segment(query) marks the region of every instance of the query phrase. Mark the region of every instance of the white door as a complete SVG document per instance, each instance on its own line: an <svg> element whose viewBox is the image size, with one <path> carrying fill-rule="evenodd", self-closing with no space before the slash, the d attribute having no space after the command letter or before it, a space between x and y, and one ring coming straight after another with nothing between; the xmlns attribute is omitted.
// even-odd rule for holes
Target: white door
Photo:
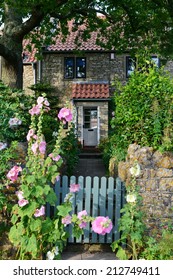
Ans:
<svg viewBox="0 0 173 280"><path fill-rule="evenodd" d="M98 143L97 139L98 127L97 112L97 108L95 107L92 107L88 108L84 108L84 116L83 121L84 125L83 132L84 146L96 146Z"/></svg>

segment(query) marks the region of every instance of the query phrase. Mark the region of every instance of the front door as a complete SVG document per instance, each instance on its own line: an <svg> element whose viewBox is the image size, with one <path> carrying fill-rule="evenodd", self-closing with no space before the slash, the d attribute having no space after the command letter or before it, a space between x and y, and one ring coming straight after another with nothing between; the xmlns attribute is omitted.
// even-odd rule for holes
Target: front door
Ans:
<svg viewBox="0 0 173 280"><path fill-rule="evenodd" d="M89 108L84 108L84 113L83 124L84 129L83 132L84 146L96 146L98 143L97 139L98 131L98 118L97 107L91 107Z"/></svg>

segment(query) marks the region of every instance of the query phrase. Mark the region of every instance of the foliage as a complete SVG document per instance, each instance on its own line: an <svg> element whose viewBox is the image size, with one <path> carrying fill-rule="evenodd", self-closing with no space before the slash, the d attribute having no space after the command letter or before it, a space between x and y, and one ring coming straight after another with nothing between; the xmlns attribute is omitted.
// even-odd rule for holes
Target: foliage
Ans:
<svg viewBox="0 0 173 280"><path fill-rule="evenodd" d="M119 85L115 93L115 103L116 107L115 112L115 118L112 122L112 127L115 132L111 139L112 145L114 144L113 153L118 154L119 160L123 159L126 154L127 149L130 144L135 142L143 146L151 146L155 149L158 149L162 151L171 151L173 148L173 131L172 127L173 119L173 83L169 76L164 71L164 69L157 69L154 65L152 66L150 61L146 61L147 66L139 67L129 79L128 83L124 86Z"/></svg>
<svg viewBox="0 0 173 280"><path fill-rule="evenodd" d="M141 196L139 195L138 188L136 185L136 179L139 175L140 167L137 162L130 170L132 177L131 184L126 187L127 194L126 197L127 202L121 211L122 215L119 225L119 230L122 234L121 233L121 238L117 241L113 242L111 246L114 251L118 250L116 254L118 258L123 259L130 259L137 260L141 249L143 245L143 238L145 227L143 220L143 214L140 209L141 203ZM122 245L127 245L127 249L122 247Z"/></svg>
<svg viewBox="0 0 173 280"><path fill-rule="evenodd" d="M33 101L31 97L24 94L24 92L16 90L13 90L1 83L0 84L0 130L1 132L0 137L0 141L2 141L10 143L15 140L22 141L26 139L26 134L28 130L30 121L30 117L28 113L28 109L29 109ZM13 121L15 117L16 118L16 125L14 121L10 126L10 120Z"/></svg>
<svg viewBox="0 0 173 280"><path fill-rule="evenodd" d="M77 137L75 133L75 129L74 125L71 125L71 126L68 130L63 142L61 146L63 156L66 162L66 174L70 176L73 172L75 167L79 160L79 154L80 150Z"/></svg>

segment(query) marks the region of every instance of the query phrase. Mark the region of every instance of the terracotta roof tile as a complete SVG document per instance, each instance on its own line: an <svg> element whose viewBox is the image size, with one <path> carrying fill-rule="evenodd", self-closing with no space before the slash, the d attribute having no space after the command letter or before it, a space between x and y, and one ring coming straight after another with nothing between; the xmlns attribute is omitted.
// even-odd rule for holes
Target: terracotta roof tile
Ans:
<svg viewBox="0 0 173 280"><path fill-rule="evenodd" d="M90 33L90 38L86 41L79 39L80 45L77 45L75 41L77 37L81 35L85 28L85 25L83 25L79 26L77 31L73 31L72 29L73 29L74 20L70 20L68 24L69 29L69 33L66 38L65 42L63 42L61 33L57 38L55 44L47 47L47 50L50 51L71 51L75 50L92 51L97 51L102 50L104 49L100 46L96 44L96 42L98 31L94 31Z"/></svg>
<svg viewBox="0 0 173 280"><path fill-rule="evenodd" d="M72 98L75 99L108 99L110 95L109 94L109 84L105 82L77 82L72 84Z"/></svg>

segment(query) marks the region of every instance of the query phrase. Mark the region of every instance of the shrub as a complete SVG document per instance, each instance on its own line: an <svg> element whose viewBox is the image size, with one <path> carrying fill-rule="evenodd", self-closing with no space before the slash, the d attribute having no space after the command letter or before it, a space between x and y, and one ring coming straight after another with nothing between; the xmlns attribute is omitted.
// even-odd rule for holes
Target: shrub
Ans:
<svg viewBox="0 0 173 280"><path fill-rule="evenodd" d="M28 109L30 108L32 103L32 99L30 96L26 96L23 91L15 90L13 90L1 83L0 84L0 137L0 141L5 142L3 141L10 143L15 140L18 141L25 141L26 139L26 134L28 130L30 121L30 117L28 113Z"/></svg>
<svg viewBox="0 0 173 280"><path fill-rule="evenodd" d="M172 127L173 119L173 82L168 74L164 72L164 68L160 69L154 66L151 66L148 61L147 67L140 68L140 70L134 72L129 79L128 83L124 86L118 85L117 90L115 93L115 117L112 121L112 127L114 130L114 134L111 139L114 146L113 153L117 155L120 160L124 159L129 144L136 142L137 144L145 146L151 146L155 149L158 149L162 151L169 151L173 150L173 125Z"/></svg>

